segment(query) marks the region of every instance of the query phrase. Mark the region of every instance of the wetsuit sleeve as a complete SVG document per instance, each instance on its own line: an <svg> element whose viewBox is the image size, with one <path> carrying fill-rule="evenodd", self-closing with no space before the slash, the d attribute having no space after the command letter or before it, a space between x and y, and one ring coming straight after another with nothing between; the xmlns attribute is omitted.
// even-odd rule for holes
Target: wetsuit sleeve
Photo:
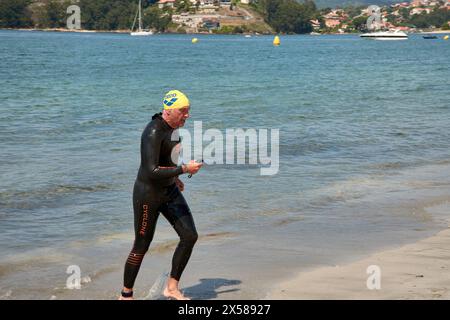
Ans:
<svg viewBox="0 0 450 320"><path fill-rule="evenodd" d="M159 166L160 151L161 147L162 139L162 135L157 132L156 130L152 130L148 135L143 142L144 159L146 162L149 178L154 180L171 178L183 174L182 166L164 167Z"/></svg>

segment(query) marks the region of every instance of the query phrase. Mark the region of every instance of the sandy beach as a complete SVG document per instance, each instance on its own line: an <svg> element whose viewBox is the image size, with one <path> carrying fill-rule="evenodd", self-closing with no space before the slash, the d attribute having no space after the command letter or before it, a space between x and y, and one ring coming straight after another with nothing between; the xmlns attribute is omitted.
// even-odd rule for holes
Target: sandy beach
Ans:
<svg viewBox="0 0 450 320"><path fill-rule="evenodd" d="M450 227L429 238L398 248L376 253L367 258L342 266L326 267L307 272L303 272L296 276L292 280L281 283L265 298L270 299L414 299L450 299L450 279L449 275L450 265ZM370 265L379 266L381 273L380 289L368 290L367 281L370 276L366 271Z"/></svg>

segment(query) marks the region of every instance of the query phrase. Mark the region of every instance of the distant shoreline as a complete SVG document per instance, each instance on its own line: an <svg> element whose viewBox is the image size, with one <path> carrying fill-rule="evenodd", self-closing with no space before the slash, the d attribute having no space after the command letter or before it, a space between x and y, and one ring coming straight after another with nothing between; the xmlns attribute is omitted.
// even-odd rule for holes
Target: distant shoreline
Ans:
<svg viewBox="0 0 450 320"><path fill-rule="evenodd" d="M53 32L57 32L80 33L111 33L128 34L132 32L129 30L94 30L80 29L78 30L74 29L72 30L64 28L0 28L0 30L4 30L27 31L32 31ZM197 32L195 33L172 32L157 32L154 34L187 34L200 35L202 34L206 35L223 34L221 33ZM252 33L222 33L226 35L229 34L234 34L238 35L243 34L254 34ZM269 34L259 34L262 35L275 35L275 33L271 33Z"/></svg>
<svg viewBox="0 0 450 320"><path fill-rule="evenodd" d="M24 31L28 31L57 32L80 33L111 33L128 34L132 32L129 30L94 30L80 29L78 30L74 29L72 30L64 28L9 28L0 28L0 30L7 30ZM196 35L203 34L207 35L212 34L217 34L215 33L204 32L192 33L170 32L159 32L154 34L194 34ZM239 33L233 33L236 34L241 34ZM249 34L247 33L242 33L245 34Z"/></svg>
<svg viewBox="0 0 450 320"><path fill-rule="evenodd" d="M434 31L430 31L418 32L420 34L450 34L450 30L438 30Z"/></svg>
<svg viewBox="0 0 450 320"><path fill-rule="evenodd" d="M109 33L128 34L132 31L128 30L96 30L78 29L80 30L72 29L74 30L63 28L0 28L0 30L30 31L53 32L83 33ZM411 32L409 33L416 34L450 34L450 30L437 30L433 31ZM188 33L166 32L156 33L154 34L188 34L197 35L201 34L208 35L216 35L219 33L198 32L200 33ZM354 33L324 33L319 35L349 35L354 34L356 35L361 33L352 32ZM254 35L251 33L227 33L224 35L244 35L249 34ZM270 34L259 34L262 35L274 35L278 33L272 33ZM296 35L309 35L309 32L304 34L293 34ZM287 34L279 34L282 35L289 35Z"/></svg>
<svg viewBox="0 0 450 320"><path fill-rule="evenodd" d="M78 29L80 30L72 29L74 30L63 28L0 28L0 30L6 30L27 31L33 31L54 32L62 32L83 33L129 33L132 31L126 30L96 30Z"/></svg>

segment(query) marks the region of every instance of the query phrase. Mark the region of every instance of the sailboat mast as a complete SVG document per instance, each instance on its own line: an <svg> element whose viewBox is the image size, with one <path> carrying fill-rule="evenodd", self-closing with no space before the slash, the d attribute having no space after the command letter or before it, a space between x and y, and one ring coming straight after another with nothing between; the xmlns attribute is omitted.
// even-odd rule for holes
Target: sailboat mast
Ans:
<svg viewBox="0 0 450 320"><path fill-rule="evenodd" d="M142 31L142 23L141 8L141 0L139 0L139 31Z"/></svg>

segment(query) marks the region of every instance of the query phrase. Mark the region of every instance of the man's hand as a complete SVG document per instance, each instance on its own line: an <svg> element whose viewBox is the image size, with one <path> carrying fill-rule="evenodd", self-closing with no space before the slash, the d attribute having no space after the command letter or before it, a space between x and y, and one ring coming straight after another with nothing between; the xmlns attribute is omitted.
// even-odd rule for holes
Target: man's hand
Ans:
<svg viewBox="0 0 450 320"><path fill-rule="evenodd" d="M175 179L175 183L178 187L181 192L185 191L184 190L184 184L178 177Z"/></svg>
<svg viewBox="0 0 450 320"><path fill-rule="evenodd" d="M186 172L192 175L197 173L203 165L203 163L199 163L193 160L192 160L187 164L183 165L183 172L186 173Z"/></svg>

